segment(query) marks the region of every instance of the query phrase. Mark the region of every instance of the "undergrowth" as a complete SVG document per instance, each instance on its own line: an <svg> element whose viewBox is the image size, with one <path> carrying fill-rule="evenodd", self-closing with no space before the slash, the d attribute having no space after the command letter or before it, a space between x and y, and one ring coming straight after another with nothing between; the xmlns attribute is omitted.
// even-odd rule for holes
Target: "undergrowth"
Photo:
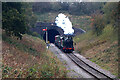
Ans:
<svg viewBox="0 0 120 80"><path fill-rule="evenodd" d="M3 61L2 70L2 77L5 78L64 78L66 77L67 71L66 69L58 59L54 55L54 54L46 49L45 42L39 38L28 35L23 35L23 39L18 41L16 37L10 37L6 36L4 32L3 31L3 35L2 39L3 39L2 43L3 47L2 48L3 52L2 57L3 55L2 63Z"/></svg>
<svg viewBox="0 0 120 80"><path fill-rule="evenodd" d="M117 76L118 78L118 35L117 30L115 30L110 24L106 26L103 30L101 35L100 36L96 36L96 34L93 34L92 31L87 32L78 36L74 37L74 42L76 42L75 49L77 52L84 56L88 59L94 62L100 66L104 69L105 69L109 71L113 74Z"/></svg>

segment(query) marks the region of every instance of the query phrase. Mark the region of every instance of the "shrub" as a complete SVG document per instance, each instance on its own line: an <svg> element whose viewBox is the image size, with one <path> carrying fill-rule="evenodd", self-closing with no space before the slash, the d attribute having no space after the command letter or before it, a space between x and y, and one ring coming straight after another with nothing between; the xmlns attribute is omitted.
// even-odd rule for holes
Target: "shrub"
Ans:
<svg viewBox="0 0 120 80"><path fill-rule="evenodd" d="M98 36L102 33L102 29L103 30L105 25L104 22L103 15L98 12L92 15L91 23L92 21L91 25L93 32L94 33Z"/></svg>
<svg viewBox="0 0 120 80"><path fill-rule="evenodd" d="M116 29L111 25L113 24L110 24L108 25L103 29L102 34L102 36L101 34L99 38L101 39L105 39L108 40L108 39L113 41L116 40L117 40L118 35L117 37L117 33Z"/></svg>
<svg viewBox="0 0 120 80"><path fill-rule="evenodd" d="M32 35L34 36L38 36L38 33L37 32L33 32Z"/></svg>

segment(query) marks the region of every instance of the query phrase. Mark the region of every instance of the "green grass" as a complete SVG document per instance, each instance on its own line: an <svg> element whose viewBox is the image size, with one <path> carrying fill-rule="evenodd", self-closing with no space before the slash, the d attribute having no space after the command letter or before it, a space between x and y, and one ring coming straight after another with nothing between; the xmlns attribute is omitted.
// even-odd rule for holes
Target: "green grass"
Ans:
<svg viewBox="0 0 120 80"><path fill-rule="evenodd" d="M96 34L93 34L92 31L89 31L81 35L74 37L74 42L76 43L75 47L76 51L80 53L80 54L84 56L93 62L94 62L100 66L104 69L108 70L109 71L113 74L117 76L118 78L118 66L117 68L118 64L118 35L117 37L118 32L117 34L118 31L113 28L114 27L110 25L112 24L110 24L106 26L103 30L102 34L100 36L96 36Z"/></svg>
<svg viewBox="0 0 120 80"><path fill-rule="evenodd" d="M74 37L74 41L77 43L84 40L89 40L87 41L92 40L97 36L93 34L92 31L88 31L88 32Z"/></svg>
<svg viewBox="0 0 120 80"><path fill-rule="evenodd" d="M110 25L107 25L103 30L102 34L100 36L96 36L96 34L93 34L93 32L91 30L86 33L79 35L74 37L74 42L78 43L82 41L86 40L90 42L94 42L93 45L95 42L95 40L104 41L108 41L113 42L117 40L118 40L118 36L117 33L118 35L117 30L113 30L115 29ZM98 41L98 43L99 43L99 42ZM97 43L96 42L96 44L97 44ZM90 43L90 45L91 45L91 44Z"/></svg>
<svg viewBox="0 0 120 80"><path fill-rule="evenodd" d="M102 35L100 35L99 39L104 40L108 40L112 42L116 40L118 40L118 34L117 36L118 32L118 31L114 29L112 25L111 26L110 24L106 26L103 30Z"/></svg>

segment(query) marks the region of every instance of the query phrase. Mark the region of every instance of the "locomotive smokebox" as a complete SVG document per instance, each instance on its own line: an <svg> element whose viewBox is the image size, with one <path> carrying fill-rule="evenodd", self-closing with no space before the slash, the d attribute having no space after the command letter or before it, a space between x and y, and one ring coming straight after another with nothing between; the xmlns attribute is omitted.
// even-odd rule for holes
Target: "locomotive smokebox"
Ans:
<svg viewBox="0 0 120 80"><path fill-rule="evenodd" d="M58 35L56 36L55 37L55 45L63 51L66 52L70 52L74 51L73 40L73 38L71 38L75 35Z"/></svg>

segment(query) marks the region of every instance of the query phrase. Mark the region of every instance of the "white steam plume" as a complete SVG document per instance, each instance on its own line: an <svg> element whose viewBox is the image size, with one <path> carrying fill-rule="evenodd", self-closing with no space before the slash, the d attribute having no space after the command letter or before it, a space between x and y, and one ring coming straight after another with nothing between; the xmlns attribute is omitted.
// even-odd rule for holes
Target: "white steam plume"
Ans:
<svg viewBox="0 0 120 80"><path fill-rule="evenodd" d="M61 28L63 29L65 35L66 34L67 35L68 34L72 35L74 32L73 27L72 29L72 24L69 19L69 18L64 15L65 14L60 13L60 15L59 13L55 20L56 25Z"/></svg>

